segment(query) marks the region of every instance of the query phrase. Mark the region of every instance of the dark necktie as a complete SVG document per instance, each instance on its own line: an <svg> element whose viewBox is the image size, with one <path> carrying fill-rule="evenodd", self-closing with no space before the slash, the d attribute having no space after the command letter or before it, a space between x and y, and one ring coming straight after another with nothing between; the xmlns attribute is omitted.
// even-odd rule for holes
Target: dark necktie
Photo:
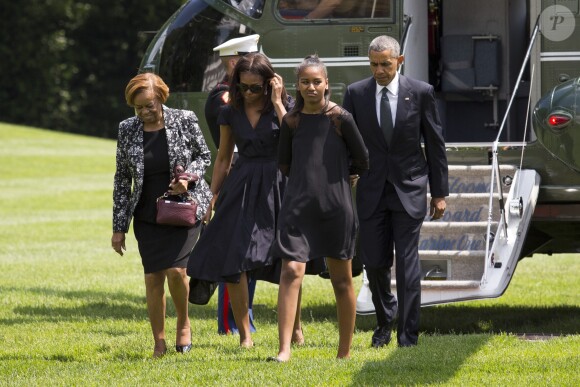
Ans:
<svg viewBox="0 0 580 387"><path fill-rule="evenodd" d="M380 108L380 125L383 132L387 145L390 145L390 141L392 136L393 130L393 126L391 110L388 96L387 94L388 90L385 86L382 91L382 94Z"/></svg>

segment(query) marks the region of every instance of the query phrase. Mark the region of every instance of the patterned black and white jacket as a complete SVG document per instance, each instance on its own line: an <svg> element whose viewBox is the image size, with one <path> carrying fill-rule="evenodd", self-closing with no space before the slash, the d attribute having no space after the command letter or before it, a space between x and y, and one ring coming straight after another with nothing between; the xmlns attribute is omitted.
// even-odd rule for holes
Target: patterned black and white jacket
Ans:
<svg viewBox="0 0 580 387"><path fill-rule="evenodd" d="M194 184L189 184L189 191L198 202L197 214L199 218L203 217L212 197L209 187L203 177L207 168L211 162L211 153L207 146L196 116L192 111L173 109L163 105L163 113L166 131L170 164L168 166L172 180L175 166L179 163L186 168L185 172L197 174L201 178ZM142 192L144 173L143 122L135 116L121 122L119 128L116 155L116 171L114 177L113 204L113 232L127 232L135 209Z"/></svg>

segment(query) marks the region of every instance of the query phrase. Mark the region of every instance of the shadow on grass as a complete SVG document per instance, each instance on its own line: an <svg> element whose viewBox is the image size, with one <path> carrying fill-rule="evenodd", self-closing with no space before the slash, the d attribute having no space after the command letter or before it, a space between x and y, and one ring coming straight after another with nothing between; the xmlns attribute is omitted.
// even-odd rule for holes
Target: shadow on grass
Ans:
<svg viewBox="0 0 580 387"><path fill-rule="evenodd" d="M411 348L400 348L396 347L396 333L393 334L393 339L388 348L395 348L382 360L367 362L353 378L353 385L376 384L378 379L382 385L405 385L444 384L451 380L468 359L479 351L495 334L502 333L512 334L575 335L580 334L580 327L577 322L580 318L580 307L565 305L556 305L552 307L531 306L481 305L443 305L421 309L421 317L419 346ZM357 329L369 332L368 336L369 346L372 331L376 323L375 315L357 316Z"/></svg>
<svg viewBox="0 0 580 387"><path fill-rule="evenodd" d="M524 333L565 335L570 334L580 334L580 307L565 305L547 307L492 305L443 305L423 308L421 312L420 332L427 335L433 334ZM42 297L47 300L42 304L35 302L30 305L18 305L13 308L14 317L0 320L0 325L13 325L42 320L47 321L74 321L83 320L87 318L131 320L138 319L147 319L145 297L126 293L83 290L79 291L69 291L43 287L21 288L0 287L0 294L28 292ZM306 325L310 322L332 321L336 322L336 312L334 300L317 304L304 304L302 310L302 320ZM196 319L216 320L216 294L210 304L202 306L190 304L190 316ZM277 324L276 305L254 304L254 314L258 322ZM376 319L374 315L357 316L356 327L358 331L372 332L376 325ZM167 301L168 315L175 315L172 301Z"/></svg>
<svg viewBox="0 0 580 387"><path fill-rule="evenodd" d="M0 287L0 294L6 294L10 292L20 293L24 291L29 295L37 294L47 300L43 304L25 305L16 306L11 310L16 316L12 318L0 319L0 325L11 325L31 323L43 321L73 322L89 318L102 319L115 319L124 320L147 319L147 313L145 297L121 292L83 291L69 291L40 287L24 289L20 288ZM215 319L216 314L215 307L211 305L199 306L190 305L196 319ZM166 294L168 299L167 310L168 315L175 315L173 304L170 300L170 295Z"/></svg>
<svg viewBox="0 0 580 387"><path fill-rule="evenodd" d="M580 334L580 307L565 305L547 307L492 305L481 306L461 305L444 305L440 306L425 307L421 309L420 332L424 334L447 334L510 333L518 334L523 333L535 333L560 335L573 334ZM305 324L309 322L336 321L336 310L334 302L322 304L312 305L303 305L302 312L302 320ZM277 323L276 307L259 304L254 304L254 313L258 321L266 321L273 324ZM372 315L357 315L356 322L356 330L366 332L372 332L376 326L376 316Z"/></svg>
<svg viewBox="0 0 580 387"><path fill-rule="evenodd" d="M423 308L422 313L421 330L427 333L543 333L566 334L580 334L580 307L568 305L557 305L546 307L492 305L482 306L468 306L446 305L446 306Z"/></svg>
<svg viewBox="0 0 580 387"><path fill-rule="evenodd" d="M378 380L381 385L428 385L445 383L452 379L468 358L479 351L491 337L487 335L469 335L452 338L446 336L422 337L418 346L409 348L395 348L388 356L381 360L367 362L353 378L353 385L376 385ZM396 345L393 340L388 348Z"/></svg>
<svg viewBox="0 0 580 387"><path fill-rule="evenodd" d="M563 335L568 334L580 334L580 307L566 305L562 306L545 307L492 305L483 306L452 305L421 308L420 332L427 334L457 334L498 333L535 333ZM357 316L357 328L364 331L371 331L375 328L376 320L374 315Z"/></svg>

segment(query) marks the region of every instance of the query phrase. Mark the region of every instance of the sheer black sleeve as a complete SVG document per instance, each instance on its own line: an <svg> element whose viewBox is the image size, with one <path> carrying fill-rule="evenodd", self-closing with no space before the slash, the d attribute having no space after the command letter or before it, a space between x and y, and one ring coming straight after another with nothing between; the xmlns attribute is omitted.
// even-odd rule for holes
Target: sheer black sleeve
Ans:
<svg viewBox="0 0 580 387"><path fill-rule="evenodd" d="M346 111L345 110L341 116L342 120L341 127L341 133L349 151L351 159L349 171L351 175L356 174L360 174L369 169L369 157L367 148L351 114Z"/></svg>

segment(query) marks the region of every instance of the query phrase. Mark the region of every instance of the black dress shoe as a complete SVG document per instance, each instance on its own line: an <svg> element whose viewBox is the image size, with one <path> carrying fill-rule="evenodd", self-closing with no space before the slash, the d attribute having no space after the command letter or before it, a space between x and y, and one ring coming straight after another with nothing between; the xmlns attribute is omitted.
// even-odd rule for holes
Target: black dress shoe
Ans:
<svg viewBox="0 0 580 387"><path fill-rule="evenodd" d="M383 327L378 327L374 332L372 338L372 347L377 348L379 348L388 345L391 340L391 330L390 328L386 326L381 326Z"/></svg>
<svg viewBox="0 0 580 387"><path fill-rule="evenodd" d="M190 351L192 347L192 343L185 345L177 345L175 346L176 350L176 352L181 353L186 353L190 352Z"/></svg>

